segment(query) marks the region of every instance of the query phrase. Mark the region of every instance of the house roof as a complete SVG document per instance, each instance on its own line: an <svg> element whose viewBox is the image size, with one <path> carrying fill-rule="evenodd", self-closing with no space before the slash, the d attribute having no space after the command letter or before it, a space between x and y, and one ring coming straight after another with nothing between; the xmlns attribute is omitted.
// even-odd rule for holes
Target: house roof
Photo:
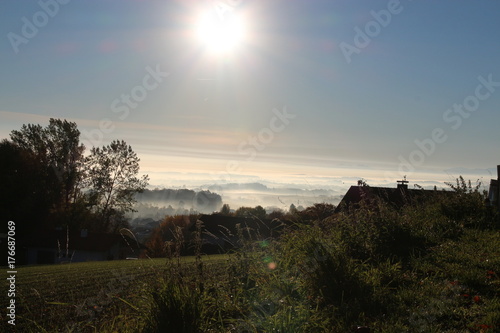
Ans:
<svg viewBox="0 0 500 333"><path fill-rule="evenodd" d="M126 247L130 246L133 247L137 246L136 241L127 236L123 236L118 234L87 232L85 236L83 232L77 231L70 231L68 234L66 230L54 230L50 231L44 231L29 235L19 240L23 247L28 248L49 248L65 250L68 241L68 250L89 251L100 252L107 251L114 246L118 244L119 246Z"/></svg>
<svg viewBox="0 0 500 333"><path fill-rule="evenodd" d="M397 188L375 187L359 185L357 186L351 186L337 207L335 212L339 212L357 206L363 199L369 202L375 199L379 199L397 209L398 209L409 203L424 199L429 197L429 195L436 194L444 195L454 193L449 191L426 190L422 189L410 189L405 185L399 184Z"/></svg>

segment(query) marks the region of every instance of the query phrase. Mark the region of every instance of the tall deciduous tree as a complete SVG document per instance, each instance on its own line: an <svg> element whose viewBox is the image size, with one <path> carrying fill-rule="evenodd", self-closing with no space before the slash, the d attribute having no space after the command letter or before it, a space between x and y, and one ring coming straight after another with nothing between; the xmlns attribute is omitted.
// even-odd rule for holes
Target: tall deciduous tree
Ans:
<svg viewBox="0 0 500 333"><path fill-rule="evenodd" d="M76 123L58 119L51 119L46 130L48 154L50 165L56 174L62 184L61 193L64 205L67 207L70 203L75 201L79 193L80 182L82 179L82 171L84 159L83 156L85 146L79 142L80 132L77 128Z"/></svg>
<svg viewBox="0 0 500 333"><path fill-rule="evenodd" d="M138 192L142 192L148 184L149 179L147 175L138 178L140 160L130 146L123 140L119 141L115 140L108 145L101 148L92 148L90 156L86 160L86 179L89 190L88 194L91 202L97 213L101 215L103 225L101 227L103 231L110 231L116 223L116 219L120 217L123 213L133 211L133 204L135 203L134 194Z"/></svg>
<svg viewBox="0 0 500 333"><path fill-rule="evenodd" d="M23 125L21 129L12 131L10 135L13 144L25 151L29 152L43 165L47 166L47 174L45 175L51 184L51 190L56 197L54 204L55 210L63 210L68 208L69 204L75 200L79 190L78 185L80 179L83 157L83 153L85 149L84 145L79 142L80 133L76 123L65 120L55 119L51 118L47 127L31 124Z"/></svg>
<svg viewBox="0 0 500 333"><path fill-rule="evenodd" d="M51 194L51 184L46 181L47 166L41 163L37 157L29 151L21 148L11 142L3 139L0 143L0 220L5 221L12 220L16 222L16 230L21 234L27 231L32 231L38 228L43 228L52 206L54 197Z"/></svg>

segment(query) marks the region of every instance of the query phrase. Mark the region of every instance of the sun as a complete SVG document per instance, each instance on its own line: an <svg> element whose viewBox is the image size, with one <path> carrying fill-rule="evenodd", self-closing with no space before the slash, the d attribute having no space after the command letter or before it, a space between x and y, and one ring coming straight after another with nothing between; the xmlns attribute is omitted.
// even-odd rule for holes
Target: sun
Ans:
<svg viewBox="0 0 500 333"><path fill-rule="evenodd" d="M200 17L196 32L197 32L197 36L207 51L218 54L225 54L236 50L243 44L245 35L245 26L242 18L234 15L224 18L217 15L211 15L207 14Z"/></svg>

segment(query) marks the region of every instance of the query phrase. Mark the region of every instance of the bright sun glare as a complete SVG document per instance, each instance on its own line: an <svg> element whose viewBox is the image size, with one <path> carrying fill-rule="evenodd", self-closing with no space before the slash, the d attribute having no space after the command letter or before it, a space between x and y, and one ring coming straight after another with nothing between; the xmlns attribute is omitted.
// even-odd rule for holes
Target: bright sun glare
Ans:
<svg viewBox="0 0 500 333"><path fill-rule="evenodd" d="M236 50L242 43L244 39L244 23L242 19L236 16L232 16L227 18L222 18L215 15L206 15L201 17L197 29L198 38L203 43L207 50L218 54L225 53Z"/></svg>

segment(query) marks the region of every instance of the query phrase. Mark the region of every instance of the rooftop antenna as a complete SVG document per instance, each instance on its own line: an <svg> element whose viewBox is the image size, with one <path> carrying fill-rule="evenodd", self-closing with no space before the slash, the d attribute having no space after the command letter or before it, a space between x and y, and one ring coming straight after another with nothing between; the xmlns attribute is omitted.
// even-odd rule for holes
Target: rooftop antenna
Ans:
<svg viewBox="0 0 500 333"><path fill-rule="evenodd" d="M364 179L361 179L357 181L358 185L359 186L368 186L368 185Z"/></svg>

